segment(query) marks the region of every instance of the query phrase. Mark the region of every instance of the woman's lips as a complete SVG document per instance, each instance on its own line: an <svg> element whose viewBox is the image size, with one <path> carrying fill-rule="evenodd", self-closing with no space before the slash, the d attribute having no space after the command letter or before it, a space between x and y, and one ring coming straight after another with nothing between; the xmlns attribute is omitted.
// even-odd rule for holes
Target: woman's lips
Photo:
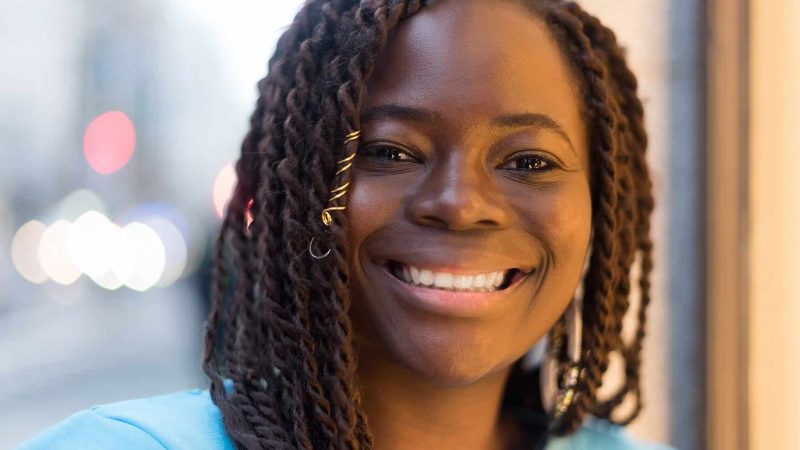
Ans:
<svg viewBox="0 0 800 450"><path fill-rule="evenodd" d="M517 271L510 281L497 290L485 292L457 291L414 285L401 280L391 273L388 265L378 265L380 271L386 279L387 287L394 292L405 303L412 307L424 310L439 315L468 318L474 318L497 315L510 306L517 289L523 283L538 271L534 270L527 273Z"/></svg>

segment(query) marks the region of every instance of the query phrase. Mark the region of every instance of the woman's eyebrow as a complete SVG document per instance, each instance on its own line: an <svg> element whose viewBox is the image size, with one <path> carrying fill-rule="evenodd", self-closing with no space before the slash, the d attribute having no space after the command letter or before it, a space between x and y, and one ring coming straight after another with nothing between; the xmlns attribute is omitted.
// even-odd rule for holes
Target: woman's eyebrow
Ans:
<svg viewBox="0 0 800 450"><path fill-rule="evenodd" d="M511 114L498 116L492 120L492 125L498 127L526 127L530 126L548 129L554 132L560 136L566 141L573 153L577 154L571 140L562 127L556 121L546 114L536 113L521 113L519 114Z"/></svg>
<svg viewBox="0 0 800 450"><path fill-rule="evenodd" d="M442 116L437 112L429 109L418 107L395 104L383 104L367 109L361 116L361 123L382 119L395 119L430 124L438 124L442 122ZM491 126L509 128L527 127L531 126L551 130L560 136L566 141L571 151L577 155L573 143L562 127L548 115L539 113L519 113L517 114L508 114L495 117L491 122Z"/></svg>
<svg viewBox="0 0 800 450"><path fill-rule="evenodd" d="M397 119L425 123L432 123L434 124L441 123L442 118L439 113L423 108L393 104L385 104L373 107L366 110L361 116L361 122L364 123L379 119Z"/></svg>

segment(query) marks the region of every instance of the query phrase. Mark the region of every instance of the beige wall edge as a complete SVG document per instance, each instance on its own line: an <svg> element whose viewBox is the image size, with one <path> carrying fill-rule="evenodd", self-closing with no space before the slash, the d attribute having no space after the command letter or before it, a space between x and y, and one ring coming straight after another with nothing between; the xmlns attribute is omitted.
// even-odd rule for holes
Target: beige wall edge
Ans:
<svg viewBox="0 0 800 450"><path fill-rule="evenodd" d="M707 239L708 245L707 268L707 321L707 437L709 450L748 450L747 384L747 241L747 146L748 142L747 67L747 0L709 0L707 14L708 46L706 50L708 63L707 134Z"/></svg>

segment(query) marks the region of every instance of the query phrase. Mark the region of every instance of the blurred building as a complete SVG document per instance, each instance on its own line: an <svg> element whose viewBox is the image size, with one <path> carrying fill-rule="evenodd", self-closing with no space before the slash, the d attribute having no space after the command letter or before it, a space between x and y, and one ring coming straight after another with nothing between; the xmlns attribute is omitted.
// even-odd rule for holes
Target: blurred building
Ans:
<svg viewBox="0 0 800 450"><path fill-rule="evenodd" d="M201 334L208 268L202 266L218 222L214 204L222 202L234 178L214 182L236 156L256 97L255 83L263 74L278 31L290 21L299 2L285 2L279 7L247 5L245 1L227 3L175 1L5 1L0 19L0 56L4 62L0 75L0 155L0 243L0 396L0 448L10 448L70 414L91 405L206 385L200 368ZM45 275L35 251L21 255L13 252L28 245L19 230L32 220L39 223L25 229L33 236L60 220L74 223L89 209L119 229L134 222L150 226L160 238L162 259L158 264L137 253L139 266L164 265L157 285L155 274L139 271L132 261L117 261L110 277L73 276L75 270L58 266L68 248L57 247L47 270L57 272L55 277ZM111 159L91 159L90 128L98 140L108 139L120 149ZM81 257L88 265L96 264L102 249L90 248ZM21 258L30 258L27 276L18 270ZM126 153L131 129L135 143L132 155ZM131 276L126 285L118 278L125 268ZM101 235L97 225L86 244Z"/></svg>

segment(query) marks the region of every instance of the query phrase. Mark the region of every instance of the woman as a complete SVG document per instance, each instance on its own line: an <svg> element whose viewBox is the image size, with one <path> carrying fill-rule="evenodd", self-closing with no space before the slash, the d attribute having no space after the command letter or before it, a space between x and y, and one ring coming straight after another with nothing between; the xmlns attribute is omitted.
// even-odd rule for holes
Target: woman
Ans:
<svg viewBox="0 0 800 450"><path fill-rule="evenodd" d="M654 204L645 160L646 136L635 82L612 32L572 2L548 0L330 0L310 0L280 40L266 78L259 83L260 95L237 167L239 182L217 241L212 310L206 327L204 368L211 380L210 393L198 390L92 408L69 419L23 448L360 449L640 449L656 447L630 440L621 429L640 413L639 369L652 259L648 222ZM613 351L625 360L625 382L613 397L600 399L597 393ZM641 304L634 342L621 339L622 322L633 282L640 284ZM545 335L547 355L537 369L524 356ZM627 396L635 398L635 408L623 417L613 413ZM629 277L635 261L641 265L637 280Z"/></svg>

